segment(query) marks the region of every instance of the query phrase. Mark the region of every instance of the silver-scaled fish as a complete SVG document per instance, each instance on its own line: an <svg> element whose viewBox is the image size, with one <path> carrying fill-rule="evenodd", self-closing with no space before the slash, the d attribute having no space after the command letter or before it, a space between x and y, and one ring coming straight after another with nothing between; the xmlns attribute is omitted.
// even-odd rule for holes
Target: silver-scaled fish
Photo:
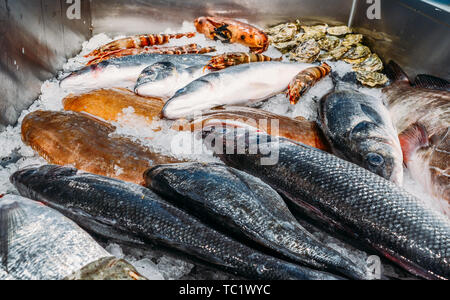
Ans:
<svg viewBox="0 0 450 300"><path fill-rule="evenodd" d="M209 227L190 215L174 206L147 188L113 179L85 173L80 173L75 169L56 166L46 166L39 168L25 169L12 175L11 180L22 195L26 195L37 201L40 201L62 212L90 231L107 238L144 246L149 243L155 243L166 248L174 250L202 263L211 265L239 276L254 279L274 280L279 279L338 279L338 277L292 264L261 253L240 243Z"/></svg>
<svg viewBox="0 0 450 300"><path fill-rule="evenodd" d="M125 262L116 259L107 252L85 232L73 222L56 211L37 202L14 195L6 195L0 202L0 254L1 258L0 271L0 279L35 280L88 279L81 273L86 267L90 269L89 279L96 279L100 280L107 279L143 279L132 266ZM73 274L80 274L78 277Z"/></svg>
<svg viewBox="0 0 450 300"><path fill-rule="evenodd" d="M199 78L177 92L166 104L163 110L163 116L168 119L175 119L192 116L196 113L216 107L228 105L244 105L258 102L269 98L286 90L290 82L298 73L307 68L315 66L311 64L271 62L261 62L257 63L240 65L231 67L221 71L208 74Z"/></svg>
<svg viewBox="0 0 450 300"><path fill-rule="evenodd" d="M365 272L365 261L359 267L350 260L336 251L321 243L299 224L277 192L260 180L248 174L221 164L187 163L157 166L147 171L144 176L148 187L170 200L176 205L182 207L210 224L214 224L222 230L233 230L238 238L245 237L265 248L275 251L286 259L321 270L339 274L352 279L367 279Z"/></svg>
<svg viewBox="0 0 450 300"><path fill-rule="evenodd" d="M340 157L356 164L376 174L401 186L403 182L403 155L399 139L388 110L384 105L382 100L357 91L353 84L346 82L346 78L339 80L335 79L336 89L322 98L320 102L320 124L325 135L332 146L334 153Z"/></svg>
<svg viewBox="0 0 450 300"><path fill-rule="evenodd" d="M86 67L73 73L61 81L60 85L63 89L68 90L83 91L95 89L117 87L133 89L140 75L144 69L156 63L165 61L172 64L178 68L186 68L202 64L205 66L211 58L210 56L192 54L182 55L146 54L128 56L104 61L98 64Z"/></svg>
<svg viewBox="0 0 450 300"><path fill-rule="evenodd" d="M213 133L221 143L215 146L217 155L228 165L249 173L263 180L284 196L302 216L309 216L327 228L334 229L372 247L388 259L414 274L429 279L450 279L450 222L447 217L431 209L399 186L356 165L316 149L281 138L275 138L260 134L247 135L234 132L226 133L217 131ZM274 164L263 163L267 157L266 148L278 153L278 163ZM255 155L249 154L257 145L261 151ZM234 153L239 149L242 154L231 154L231 145L235 145ZM229 154L221 154L225 148Z"/></svg>
<svg viewBox="0 0 450 300"><path fill-rule="evenodd" d="M138 79L134 89L135 93L142 96L161 98L165 100L169 99L180 89L204 75L205 75L211 72L205 68L205 64L201 64L201 62L196 66L187 67L178 65L170 62L164 61L152 65L143 70Z"/></svg>

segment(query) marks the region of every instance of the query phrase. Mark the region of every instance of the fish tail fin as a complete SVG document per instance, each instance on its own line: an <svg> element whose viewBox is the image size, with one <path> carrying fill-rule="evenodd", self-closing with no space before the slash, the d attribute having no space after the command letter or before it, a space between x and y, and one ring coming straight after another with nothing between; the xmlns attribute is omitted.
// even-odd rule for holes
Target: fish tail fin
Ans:
<svg viewBox="0 0 450 300"><path fill-rule="evenodd" d="M426 129L423 125L416 123L401 133L399 137L402 149L403 150L404 162L407 165L410 161L412 157L418 150L422 148L429 147L430 143L428 133Z"/></svg>
<svg viewBox="0 0 450 300"><path fill-rule="evenodd" d="M386 65L385 70L385 72L389 79L390 79L394 82L403 82L410 83L409 77L407 75L403 70L396 62L392 61L391 61Z"/></svg>
<svg viewBox="0 0 450 300"><path fill-rule="evenodd" d="M439 78L434 76L421 74L416 77L414 84L415 87L420 88L448 91L450 92L450 82L444 79Z"/></svg>
<svg viewBox="0 0 450 300"><path fill-rule="evenodd" d="M4 204L0 203L0 250L1 264L8 273L8 262L9 246L12 237L15 233L22 225L25 217L25 213L17 202L12 202L14 203Z"/></svg>

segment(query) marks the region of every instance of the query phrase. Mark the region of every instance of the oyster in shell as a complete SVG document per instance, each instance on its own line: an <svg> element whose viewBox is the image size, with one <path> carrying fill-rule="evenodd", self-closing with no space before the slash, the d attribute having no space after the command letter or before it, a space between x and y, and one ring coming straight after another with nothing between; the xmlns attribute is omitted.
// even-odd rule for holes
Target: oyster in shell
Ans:
<svg viewBox="0 0 450 300"><path fill-rule="evenodd" d="M337 36L341 36L352 33L352 29L347 26L337 26L333 27L329 27L327 30L327 33L330 35Z"/></svg>
<svg viewBox="0 0 450 300"><path fill-rule="evenodd" d="M372 53L371 52L370 48L361 44L357 44L357 45L351 48L342 58L354 60L366 57L370 55Z"/></svg>
<svg viewBox="0 0 450 300"><path fill-rule="evenodd" d="M307 41L298 46L291 54L290 58L293 60L300 62L307 63L311 63L317 61L321 51L319 45L314 39L311 39Z"/></svg>
<svg viewBox="0 0 450 300"><path fill-rule="evenodd" d="M341 45L341 41L338 37L332 36L327 36L318 41L319 46L322 50L329 51L330 51L340 46Z"/></svg>
<svg viewBox="0 0 450 300"><path fill-rule="evenodd" d="M353 67L353 70L359 72L359 71L374 72L382 71L384 68L383 62L382 61L377 54L371 54L369 57L362 62L358 64Z"/></svg>
<svg viewBox="0 0 450 300"><path fill-rule="evenodd" d="M318 59L321 61L328 60L338 60L342 58L349 50L350 48L344 46L340 46L328 52L326 52L320 55Z"/></svg>
<svg viewBox="0 0 450 300"><path fill-rule="evenodd" d="M304 26L300 27L304 30L303 39L305 41L312 39L316 40L317 41L321 39L326 37L327 29L328 29L328 25L319 25L315 26Z"/></svg>
<svg viewBox="0 0 450 300"><path fill-rule="evenodd" d="M287 42L293 40L296 35L298 32L298 28L296 24L292 23L288 23L284 24L278 25L267 30L266 32L269 36L271 43L278 43Z"/></svg>
<svg viewBox="0 0 450 300"><path fill-rule="evenodd" d="M364 36L361 34L350 34L346 35L342 42L343 45L349 47L354 46L361 43L363 40Z"/></svg>
<svg viewBox="0 0 450 300"><path fill-rule="evenodd" d="M364 85L371 87L379 86L384 85L389 81L388 77L382 73L376 72L358 71L357 73L356 71L357 79L358 81Z"/></svg>

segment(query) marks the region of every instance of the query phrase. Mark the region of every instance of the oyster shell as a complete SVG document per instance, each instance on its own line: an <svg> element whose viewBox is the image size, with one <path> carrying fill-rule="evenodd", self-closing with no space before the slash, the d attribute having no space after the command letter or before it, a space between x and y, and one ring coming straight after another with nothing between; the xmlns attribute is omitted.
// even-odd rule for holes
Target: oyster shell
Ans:
<svg viewBox="0 0 450 300"><path fill-rule="evenodd" d="M349 47L354 46L362 42L364 37L362 34L349 34L347 35L346 35L342 42L343 45Z"/></svg>
<svg viewBox="0 0 450 300"><path fill-rule="evenodd" d="M371 87L379 86L380 85L384 85L389 81L387 76L381 73L377 72L358 71L360 72L356 72L357 78L358 81L364 85Z"/></svg>
<svg viewBox="0 0 450 300"><path fill-rule="evenodd" d="M369 72L376 72L384 70L384 66L382 61L377 54L371 54L369 57L362 62L354 66L353 69L355 71L360 72L364 71Z"/></svg>
<svg viewBox="0 0 450 300"><path fill-rule="evenodd" d="M296 40L292 40L292 41L276 43L273 43L273 46L282 53L285 54L294 49L299 45L299 42Z"/></svg>
<svg viewBox="0 0 450 300"><path fill-rule="evenodd" d="M371 53L371 52L370 48L359 43L360 44L358 44L350 49L342 58L354 60L369 56Z"/></svg>
<svg viewBox="0 0 450 300"><path fill-rule="evenodd" d="M319 46L322 50L329 51L330 51L340 46L341 44L341 40L338 38L334 36L327 36L318 41Z"/></svg>
<svg viewBox="0 0 450 300"><path fill-rule="evenodd" d="M355 59L344 58L343 61L350 64L355 65L361 64L363 62L367 59L368 59L369 56L364 57Z"/></svg>
<svg viewBox="0 0 450 300"><path fill-rule="evenodd" d="M340 46L328 52L326 52L320 55L318 59L321 61L328 60L338 60L342 58L349 50L350 48L344 46Z"/></svg>
<svg viewBox="0 0 450 300"><path fill-rule="evenodd" d="M298 28L296 24L292 23L288 23L284 24L278 25L267 30L266 32L269 36L270 41L273 43L278 43L290 41L293 39L298 32Z"/></svg>
<svg viewBox="0 0 450 300"><path fill-rule="evenodd" d="M325 37L326 37L327 29L328 29L328 25L319 25L315 26L304 26L300 27L304 30L303 39L305 41L312 39L313 39L317 41Z"/></svg>
<svg viewBox="0 0 450 300"><path fill-rule="evenodd" d="M337 36L341 36L352 33L352 29L347 26L337 26L333 27L329 27L327 30L327 33L330 35Z"/></svg>
<svg viewBox="0 0 450 300"><path fill-rule="evenodd" d="M307 41L298 46L291 54L290 58L293 60L300 62L306 63L310 63L315 62L318 58L319 56L321 51L319 45L314 39L311 39Z"/></svg>

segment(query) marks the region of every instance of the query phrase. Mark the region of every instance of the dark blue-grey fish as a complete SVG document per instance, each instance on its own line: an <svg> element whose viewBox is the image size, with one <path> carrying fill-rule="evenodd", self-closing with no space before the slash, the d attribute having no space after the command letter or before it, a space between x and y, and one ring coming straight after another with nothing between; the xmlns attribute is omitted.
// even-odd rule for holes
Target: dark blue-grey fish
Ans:
<svg viewBox="0 0 450 300"><path fill-rule="evenodd" d="M397 132L394 126L388 110L384 105L382 100L362 93L356 90L353 85L344 81L338 82L336 81L336 89L321 99L320 104L320 124L325 135L332 146L334 153L340 157L354 163L399 185L403 185L403 154Z"/></svg>
<svg viewBox="0 0 450 300"><path fill-rule="evenodd" d="M221 164L186 163L158 166L147 171L145 175L147 186L177 205L202 218L221 227L221 230L233 230L238 237L244 235L248 239L280 254L285 258L310 267L343 275L353 279L367 279L363 261L360 268L350 260L317 240L299 224L277 192L260 180L248 174Z"/></svg>
<svg viewBox="0 0 450 300"><path fill-rule="evenodd" d="M230 133L216 131L215 135L219 138L215 150L218 156L228 165L258 177L282 194L297 210L333 227L376 249L387 258L416 275L429 279L450 278L450 222L447 217L431 209L397 185L358 166L316 149L281 138L268 137L262 134L242 134L234 132ZM267 148L272 151L268 154L278 159L272 165L265 162ZM232 154L230 148L238 146L244 154ZM259 154L253 155L248 153L256 146L260 148ZM222 154L223 150L228 147L228 151ZM235 147L233 153L238 153Z"/></svg>
<svg viewBox="0 0 450 300"><path fill-rule="evenodd" d="M11 180L21 194L42 202L60 211L90 231L104 237L130 243L154 243L186 254L190 257L224 270L243 277L255 279L337 279L338 277L292 264L263 254L236 241L212 229L190 215L167 202L150 190L141 186L113 179L85 173L79 173L76 169L53 166L43 166L45 167L25 169L12 175Z"/></svg>

